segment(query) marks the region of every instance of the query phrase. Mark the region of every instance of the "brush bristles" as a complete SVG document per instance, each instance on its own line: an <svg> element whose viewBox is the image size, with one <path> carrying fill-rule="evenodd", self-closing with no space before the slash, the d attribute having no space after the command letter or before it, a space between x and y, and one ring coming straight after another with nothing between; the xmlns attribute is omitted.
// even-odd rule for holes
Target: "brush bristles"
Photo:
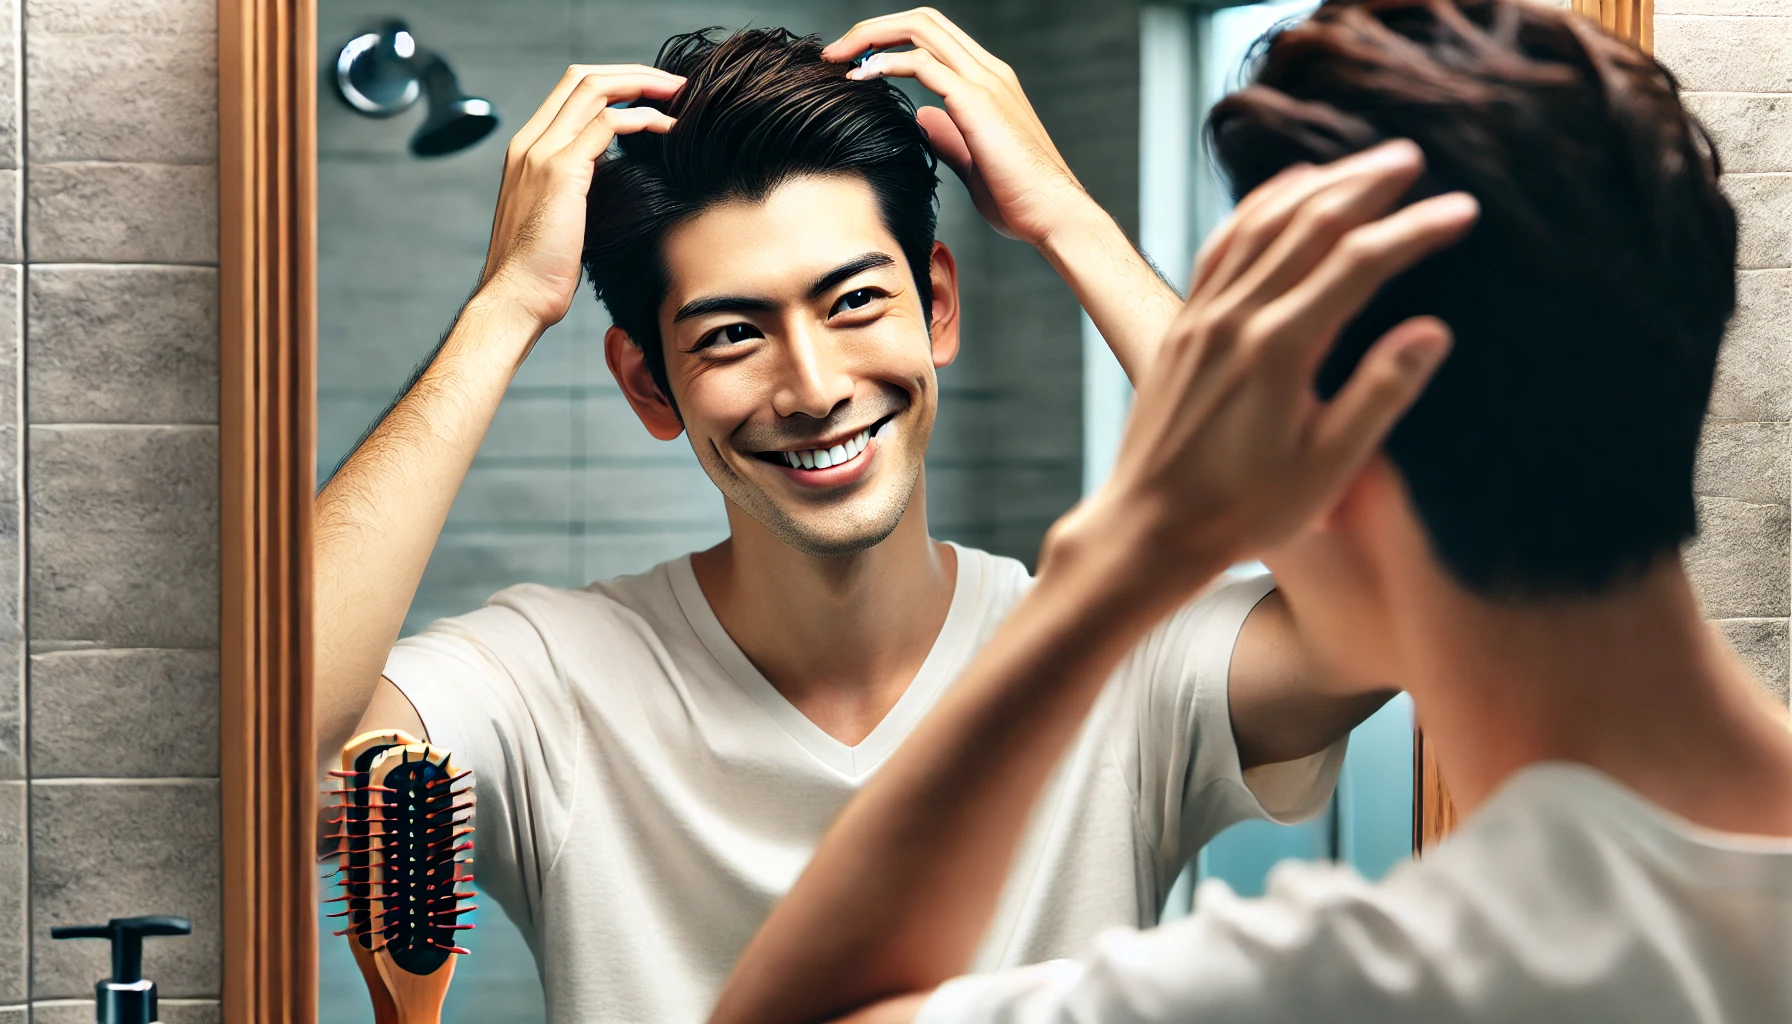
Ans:
<svg viewBox="0 0 1792 1024"><path fill-rule="evenodd" d="M370 951L390 955L398 966L414 974L430 973L446 956L468 952L454 941L454 933L474 927L457 919L475 909L474 893L457 887L474 879L468 868L473 848L471 772L451 770L439 749L418 745L391 748L364 762L370 771L334 773L342 782L330 795L331 830L324 838L339 860L333 875L339 894L325 903L341 905L327 917L347 919L338 934Z"/></svg>

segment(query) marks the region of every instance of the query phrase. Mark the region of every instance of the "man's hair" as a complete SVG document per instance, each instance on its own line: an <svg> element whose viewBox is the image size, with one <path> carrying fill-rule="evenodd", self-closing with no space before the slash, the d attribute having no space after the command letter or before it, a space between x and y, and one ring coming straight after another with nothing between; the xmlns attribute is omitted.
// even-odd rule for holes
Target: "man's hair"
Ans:
<svg viewBox="0 0 1792 1024"><path fill-rule="evenodd" d="M784 29L747 29L717 41L714 28L671 37L662 47L655 66L687 78L686 84L670 102L644 101L676 118L676 125L663 135L644 132L618 137L616 150L597 167L591 189L582 262L587 276L614 323L639 346L660 393L672 400L657 316L669 286L660 243L673 226L717 204L732 201L758 202L790 178L808 174L851 174L866 182L876 197L883 225L893 236L912 270L926 323L931 320L931 253L936 227L936 159L909 99L888 80L854 81L845 77L851 66L823 61L819 36L798 37Z"/></svg>
<svg viewBox="0 0 1792 1024"><path fill-rule="evenodd" d="M1390 281L1343 332L1319 375L1319 393L1331 397L1377 338L1407 317L1434 313L1454 331L1454 351L1386 442L1441 562L1462 584L1485 596L1517 599L1595 594L1636 575L1695 534L1694 460L1721 337L1735 302L1736 220L1718 185L1721 166L1704 130L1683 110L1674 78L1656 62L1582 18L1525 0L1333 0L1261 45L1251 84L1214 107L1206 141L1239 196L1295 162L1323 163L1390 138L1410 138L1423 149L1427 168L1406 201L1460 189L1479 199L1481 217L1463 241Z"/></svg>

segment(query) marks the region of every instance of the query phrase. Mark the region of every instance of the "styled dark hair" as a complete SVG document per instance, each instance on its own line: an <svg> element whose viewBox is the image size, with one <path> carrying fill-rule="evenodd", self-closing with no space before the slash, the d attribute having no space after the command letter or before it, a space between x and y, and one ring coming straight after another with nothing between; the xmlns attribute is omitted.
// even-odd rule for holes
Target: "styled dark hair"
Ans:
<svg viewBox="0 0 1792 1024"><path fill-rule="evenodd" d="M1427 169L1407 201L1461 188L1476 196L1483 212L1466 239L1389 282L1342 334L1319 376L1319 393L1333 395L1375 339L1410 315L1436 314L1454 331L1454 351L1386 443L1440 559L1462 584L1485 596L1527 598L1593 594L1632 577L1696 533L1693 464L1722 334L1735 303L1736 218L1718 187L1720 164L1707 135L1682 107L1675 79L1654 60L1578 16L1522 0L1333 0L1263 44L1250 85L1215 106L1207 126L1207 143L1238 196L1295 162L1323 163L1393 137L1411 139L1423 149Z"/></svg>
<svg viewBox="0 0 1792 1024"><path fill-rule="evenodd" d="M678 120L664 135L643 132L619 137L615 151L598 165L591 188L582 264L598 299L606 305L613 322L640 347L661 394L672 400L657 316L668 286L660 241L674 225L718 203L737 200L757 202L790 178L807 174L854 174L866 181L877 198L884 226L895 238L915 277L925 322L931 321L931 254L936 226L937 161L909 99L888 80L854 81L844 77L852 65L825 62L819 36L799 37L784 29L747 29L717 41L714 28L671 37L662 47L655 66L687 78L687 83L670 102L647 101Z"/></svg>

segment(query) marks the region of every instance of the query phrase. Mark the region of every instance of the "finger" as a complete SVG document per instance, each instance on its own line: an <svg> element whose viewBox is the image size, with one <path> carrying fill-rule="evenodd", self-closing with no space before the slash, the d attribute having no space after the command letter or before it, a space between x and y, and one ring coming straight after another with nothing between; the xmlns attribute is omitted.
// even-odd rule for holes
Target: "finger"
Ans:
<svg viewBox="0 0 1792 1024"><path fill-rule="evenodd" d="M662 70L643 65L572 65L537 110L513 136L511 147L513 153L526 152L537 141L561 110L567 98L582 81L594 75L644 81L639 95L662 99L669 99L685 81L682 77ZM649 79L655 84L646 84Z"/></svg>
<svg viewBox="0 0 1792 1024"><path fill-rule="evenodd" d="M1408 140L1393 140L1316 168L1314 173L1283 181L1278 188L1253 190L1234 215L1234 236L1224 255L1216 261L1206 286L1211 292L1227 288L1270 246L1300 206L1319 192L1351 177L1410 173L1415 179L1422 167L1422 152Z"/></svg>
<svg viewBox="0 0 1792 1024"><path fill-rule="evenodd" d="M917 48L912 50L876 53L846 76L859 82L881 77L901 77L912 78L947 101L949 109L954 102L962 103L975 95L974 86L954 69L943 63L929 49Z"/></svg>
<svg viewBox="0 0 1792 1024"><path fill-rule="evenodd" d="M1388 173L1370 173L1344 178L1299 204L1270 245L1239 277L1233 289L1247 305L1254 307L1274 300L1304 278L1330 251L1345 233L1384 214L1409 190L1418 170L1409 168Z"/></svg>
<svg viewBox="0 0 1792 1024"><path fill-rule="evenodd" d="M561 152L572 158L594 162L601 157L615 137L645 131L663 134L675 124L675 119L661 111L651 108L606 108L591 120L574 140Z"/></svg>
<svg viewBox="0 0 1792 1024"><path fill-rule="evenodd" d="M1385 283L1429 255L1459 240L1471 227L1480 211L1475 199L1467 193L1455 192L1421 201L1346 234L1309 275L1287 293L1260 310L1251 330L1270 348L1269 357L1292 365L1293 375L1307 382L1342 328Z"/></svg>
<svg viewBox="0 0 1792 1024"><path fill-rule="evenodd" d="M587 125L612 103L649 96L664 89L664 83L650 76L635 74L593 75L585 77L573 89L552 121L531 149L539 147L549 154L559 151L579 136Z"/></svg>
<svg viewBox="0 0 1792 1024"><path fill-rule="evenodd" d="M971 171L973 160L968 145L962 133L946 111L934 106L922 106L917 111L916 119L927 134L935 153L964 179Z"/></svg>
<svg viewBox="0 0 1792 1024"><path fill-rule="evenodd" d="M1452 333L1444 321L1424 315L1402 322L1372 345L1337 395L1321 409L1312 428L1309 455L1314 476L1311 483L1323 496L1338 492L1382 444L1399 420L1419 397L1451 349Z"/></svg>
<svg viewBox="0 0 1792 1024"><path fill-rule="evenodd" d="M1263 194L1284 189L1297 180L1314 172L1313 165L1302 163L1285 168L1242 199L1231 216L1227 218L1207 236L1196 255L1191 273L1188 294L1194 296L1213 269L1215 263L1228 249L1240 217L1249 216Z"/></svg>
<svg viewBox="0 0 1792 1024"><path fill-rule="evenodd" d="M925 106L917 111L917 120L928 134L930 142L939 156L958 176L965 185L977 210L997 232L1011 238L1016 237L1006 224L1000 208L976 164L968 145L956 124L946 112L937 107Z"/></svg>
<svg viewBox="0 0 1792 1024"><path fill-rule="evenodd" d="M856 25L838 40L822 50L824 59L839 61L850 60L869 49L908 45L930 50L942 61L962 75L981 73L993 76L994 70L983 63L964 45L965 35L949 30L923 8L867 20Z"/></svg>

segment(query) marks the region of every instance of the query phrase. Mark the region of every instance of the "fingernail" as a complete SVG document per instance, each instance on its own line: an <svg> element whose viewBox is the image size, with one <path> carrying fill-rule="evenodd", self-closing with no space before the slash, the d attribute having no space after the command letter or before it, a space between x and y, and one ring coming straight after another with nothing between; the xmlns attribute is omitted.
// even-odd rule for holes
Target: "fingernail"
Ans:
<svg viewBox="0 0 1792 1024"><path fill-rule="evenodd" d="M1398 139L1380 143L1367 152L1368 162L1376 166L1392 167L1409 165L1416 157L1422 160L1423 154L1417 144L1405 139Z"/></svg>
<svg viewBox="0 0 1792 1024"><path fill-rule="evenodd" d="M864 81L879 77L883 63L881 53L867 56L845 76L853 80Z"/></svg>
<svg viewBox="0 0 1792 1024"><path fill-rule="evenodd" d="M854 58L852 62L856 65L864 65L875 53L876 47L868 47L863 53Z"/></svg>
<svg viewBox="0 0 1792 1024"><path fill-rule="evenodd" d="M1401 351L1399 360L1404 370L1413 375L1421 375L1429 372L1436 367L1447 351L1447 346L1439 344L1411 344Z"/></svg>

